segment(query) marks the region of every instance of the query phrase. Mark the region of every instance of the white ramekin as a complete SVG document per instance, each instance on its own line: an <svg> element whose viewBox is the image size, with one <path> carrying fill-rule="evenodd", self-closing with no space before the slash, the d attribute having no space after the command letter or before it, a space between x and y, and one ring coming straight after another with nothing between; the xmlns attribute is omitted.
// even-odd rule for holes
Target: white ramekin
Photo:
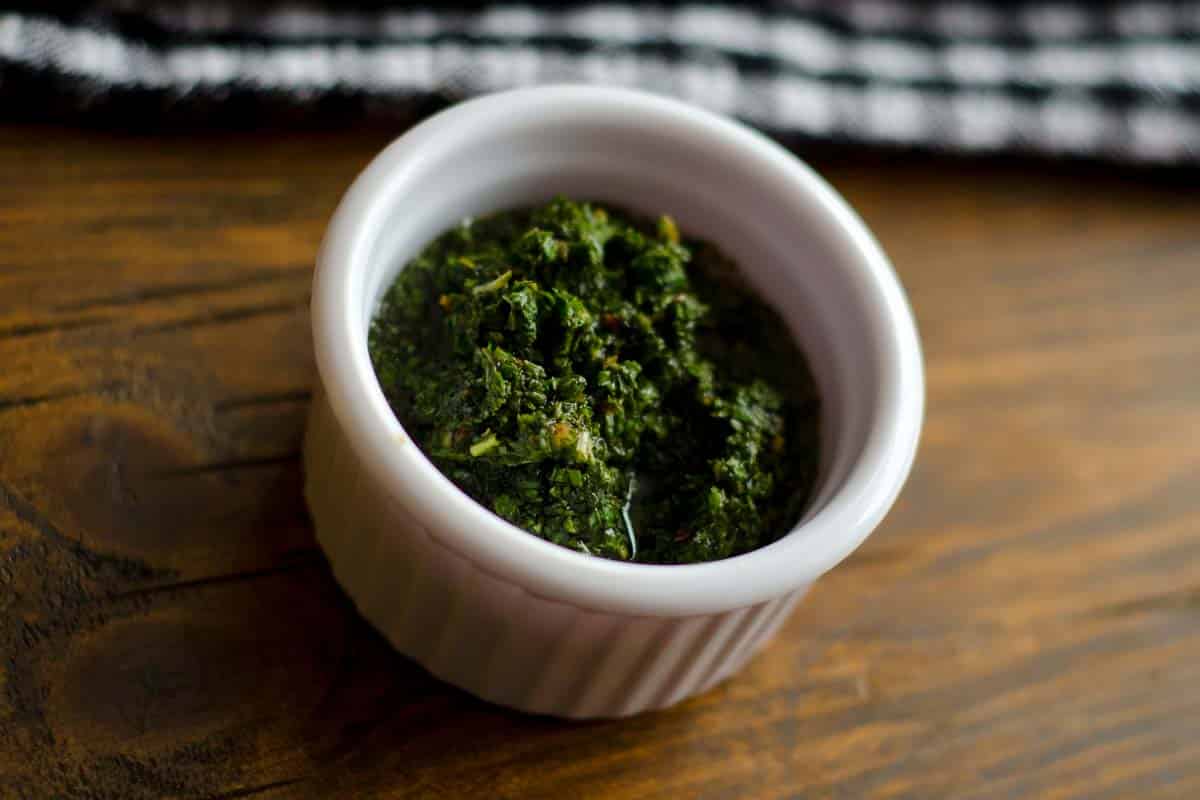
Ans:
<svg viewBox="0 0 1200 800"><path fill-rule="evenodd" d="M889 262L857 216L826 183L787 151L740 124L679 102L628 90L562 86L504 92L457 105L416 126L383 151L353 184L331 221L318 260L312 298L313 335L319 375L305 446L306 494L318 537L337 577L364 615L400 650L441 678L485 699L523 710L572 717L613 717L671 705L732 675L770 638L814 580L853 551L885 516L908 474L918 442L924 397L921 355L911 311ZM752 285L781 313L810 358L823 400L824 450L818 488L807 514L790 533L767 547L724 561L682 566L627 564L581 555L523 532L466 497L427 460L391 412L369 362L366 333L377 302L403 265L437 234L469 216L545 201L557 194L597 200L650 214L671 213L687 234L711 239L739 263Z"/></svg>

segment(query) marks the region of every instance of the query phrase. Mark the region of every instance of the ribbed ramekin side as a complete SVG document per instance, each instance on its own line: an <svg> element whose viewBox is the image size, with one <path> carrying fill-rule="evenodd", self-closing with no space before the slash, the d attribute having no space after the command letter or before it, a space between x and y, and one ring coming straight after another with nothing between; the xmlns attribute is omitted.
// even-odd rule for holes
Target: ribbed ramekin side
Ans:
<svg viewBox="0 0 1200 800"><path fill-rule="evenodd" d="M631 616L588 609L542 597L495 576L441 544L373 483L345 440L321 390L315 393L305 445L306 494L318 537L336 577L364 616L399 650L442 679L484 699L524 711L579 718L617 717L672 705L730 676L775 631L802 591L772 601L719 614L672 617Z"/></svg>

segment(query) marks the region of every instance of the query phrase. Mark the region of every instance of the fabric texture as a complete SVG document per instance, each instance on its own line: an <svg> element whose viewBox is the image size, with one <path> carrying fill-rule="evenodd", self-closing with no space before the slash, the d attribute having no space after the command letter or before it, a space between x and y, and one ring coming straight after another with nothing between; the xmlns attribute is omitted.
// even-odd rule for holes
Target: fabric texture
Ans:
<svg viewBox="0 0 1200 800"><path fill-rule="evenodd" d="M970 152L1019 151L1162 163L1200 162L1200 2L1061 3L905 2L894 0L639 3L635 2L418 4L118 0L114 2L13 6L0 11L0 101L7 117L37 109L58 117L113 115L132 125L151 120L282 117L315 123L335 111L376 116L416 117L447 101L509 87L572 81L635 86L679 97L740 118L773 132L837 141L876 143Z"/></svg>

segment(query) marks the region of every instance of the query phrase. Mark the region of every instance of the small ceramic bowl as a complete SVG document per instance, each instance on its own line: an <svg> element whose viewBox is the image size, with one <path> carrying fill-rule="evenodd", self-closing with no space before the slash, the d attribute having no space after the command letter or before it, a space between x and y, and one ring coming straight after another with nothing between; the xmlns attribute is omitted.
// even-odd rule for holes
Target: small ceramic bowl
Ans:
<svg viewBox="0 0 1200 800"><path fill-rule="evenodd" d="M401 651L442 679L490 701L526 711L572 717L616 717L668 706L728 678L768 641L816 579L852 552L882 520L907 477L917 446L924 401L922 360L912 314L889 262L857 216L825 182L789 152L740 124L682 103L635 91L563 86L503 92L457 105L416 126L383 151L354 182L331 221L318 260L312 298L312 323L319 378L305 444L306 494L318 537L337 577L364 615ZM726 560L677 567L623 563L579 554L525 533L474 502L439 472L406 434L377 383L368 355L367 330L379 300L405 263L437 235L465 218L545 201L558 194L612 204L650 215L672 214L685 234L710 239L738 263L751 285L780 313L808 355L822 398L824 451L816 491L803 520L772 545Z"/></svg>

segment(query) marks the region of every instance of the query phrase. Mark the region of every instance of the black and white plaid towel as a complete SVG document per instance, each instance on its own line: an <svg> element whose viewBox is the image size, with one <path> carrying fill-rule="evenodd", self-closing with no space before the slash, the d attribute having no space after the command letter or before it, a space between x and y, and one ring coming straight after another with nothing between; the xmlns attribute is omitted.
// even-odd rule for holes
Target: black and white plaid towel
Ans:
<svg viewBox="0 0 1200 800"><path fill-rule="evenodd" d="M974 151L1021 151L1164 163L1200 161L1200 2L1049 3L907 2L896 0L792 0L788 2L642 2L415 4L279 2L114 0L81 4L29 4L0 11L0 102L12 117L35 106L57 116L97 114L167 119L198 115L211 119L270 110L316 120L334 109L373 114L420 115L439 102L501 88L550 82L579 81L636 86L674 95L738 117L774 132L824 139Z"/></svg>

